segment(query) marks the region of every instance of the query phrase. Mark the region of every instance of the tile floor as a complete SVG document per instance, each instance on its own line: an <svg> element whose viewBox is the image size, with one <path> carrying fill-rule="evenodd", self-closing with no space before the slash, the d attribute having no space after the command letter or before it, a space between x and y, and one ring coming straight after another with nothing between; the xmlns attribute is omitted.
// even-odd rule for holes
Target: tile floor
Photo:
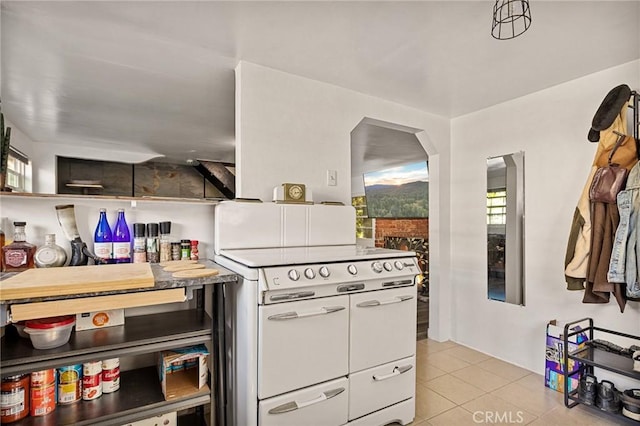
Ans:
<svg viewBox="0 0 640 426"><path fill-rule="evenodd" d="M441 343L428 339L417 341L416 396L416 416L412 426L444 426L501 424L577 426L629 424L580 405L571 409L565 408L562 394L544 387L544 377L521 368L452 342Z"/></svg>

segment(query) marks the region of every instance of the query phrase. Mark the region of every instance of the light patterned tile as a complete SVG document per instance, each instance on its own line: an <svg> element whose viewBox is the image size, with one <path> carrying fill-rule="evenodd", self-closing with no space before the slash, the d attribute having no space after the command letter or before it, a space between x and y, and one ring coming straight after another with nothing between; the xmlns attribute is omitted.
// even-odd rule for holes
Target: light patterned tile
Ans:
<svg viewBox="0 0 640 426"><path fill-rule="evenodd" d="M517 380L516 383L517 383L531 390L535 391L546 390L551 390L545 387L545 380L544 376L535 373L531 373Z"/></svg>
<svg viewBox="0 0 640 426"><path fill-rule="evenodd" d="M491 424L490 420L494 423L508 423L527 424L532 422L537 419L537 416L514 405L507 401L492 394L486 394L463 405L465 409L475 414L477 419L482 422Z"/></svg>
<svg viewBox="0 0 640 426"><path fill-rule="evenodd" d="M484 369L504 378L508 380L513 381L520 379L532 373L527 370L508 363L495 358L490 358L475 364Z"/></svg>
<svg viewBox="0 0 640 426"><path fill-rule="evenodd" d="M438 342L430 339L422 340L417 342L417 347L423 347L428 353L432 353L439 352L444 350L453 348L459 346L457 343L449 341L442 342Z"/></svg>
<svg viewBox="0 0 640 426"><path fill-rule="evenodd" d="M460 346L453 348L445 350L441 353L453 356L471 364L475 364L486 360L491 358L490 356L464 346Z"/></svg>
<svg viewBox="0 0 640 426"><path fill-rule="evenodd" d="M507 385L511 382L510 381L489 371L483 369L475 365L474 365L452 372L451 374L456 377L481 389L486 392L490 392Z"/></svg>
<svg viewBox="0 0 640 426"><path fill-rule="evenodd" d="M478 388L452 375L445 375L426 382L428 383L425 386L457 404L463 404L484 394L485 392Z"/></svg>
<svg viewBox="0 0 640 426"><path fill-rule="evenodd" d="M442 370L446 372L451 372L470 366L470 364L460 359L454 357L448 356L442 352L435 352L437 353L430 354L426 359L427 362L437 368Z"/></svg>
<svg viewBox="0 0 640 426"><path fill-rule="evenodd" d="M513 383L496 390L491 393L509 402L520 408L533 414L539 417L553 409L561 405L557 398L553 395L539 391L533 391L519 384Z"/></svg>
<svg viewBox="0 0 640 426"><path fill-rule="evenodd" d="M474 421L473 414L466 410L460 407L456 407L428 420L432 426L476 426L478 423Z"/></svg>
<svg viewBox="0 0 640 426"><path fill-rule="evenodd" d="M446 411L455 407L455 404L437 393L420 384L416 385L416 413L414 421L416 423L422 420L434 417Z"/></svg>
<svg viewBox="0 0 640 426"><path fill-rule="evenodd" d="M426 362L416 362L416 382L424 384L428 381L443 375L447 373L446 372Z"/></svg>
<svg viewBox="0 0 640 426"><path fill-rule="evenodd" d="M565 407L558 407L541 416L537 421L538 421L540 425L575 426L588 426L611 425L622 424L622 422L618 422L613 419L606 419L593 416L582 410L574 409L569 409ZM531 424L539 424L535 422Z"/></svg>

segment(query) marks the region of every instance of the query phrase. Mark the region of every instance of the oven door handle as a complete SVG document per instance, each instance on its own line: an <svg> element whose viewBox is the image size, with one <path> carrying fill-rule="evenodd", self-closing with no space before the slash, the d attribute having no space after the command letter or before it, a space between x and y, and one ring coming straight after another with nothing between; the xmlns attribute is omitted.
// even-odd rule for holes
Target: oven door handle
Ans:
<svg viewBox="0 0 640 426"><path fill-rule="evenodd" d="M381 381L389 379L400 375L412 369L412 365L404 365L406 366L398 367L396 366L392 372L388 374L384 375L373 375L373 380L377 381Z"/></svg>
<svg viewBox="0 0 640 426"><path fill-rule="evenodd" d="M357 307L366 308L379 306L403 302L409 300L413 299L413 296L407 295L402 296L398 296L392 299L384 301L372 300L367 301L356 304Z"/></svg>
<svg viewBox="0 0 640 426"><path fill-rule="evenodd" d="M317 397L308 401L299 402L294 400L278 406L273 408L268 411L269 414L280 414L292 411L322 402L330 399L340 394L345 391L344 387L339 388L323 392Z"/></svg>
<svg viewBox="0 0 640 426"><path fill-rule="evenodd" d="M329 307L322 307L320 311L309 312L299 313L295 311L272 315L267 318L270 320L288 320L309 317L323 315L325 315L344 310L346 308L343 306L333 306Z"/></svg>

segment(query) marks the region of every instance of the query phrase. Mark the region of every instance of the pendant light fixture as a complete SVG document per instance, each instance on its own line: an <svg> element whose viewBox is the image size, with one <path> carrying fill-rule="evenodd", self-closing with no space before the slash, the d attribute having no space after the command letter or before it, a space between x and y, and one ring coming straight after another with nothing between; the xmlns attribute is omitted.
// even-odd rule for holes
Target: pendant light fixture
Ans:
<svg viewBox="0 0 640 426"><path fill-rule="evenodd" d="M495 39L504 40L515 38L525 32L531 26L531 16L529 0L496 0L493 10L492 35Z"/></svg>

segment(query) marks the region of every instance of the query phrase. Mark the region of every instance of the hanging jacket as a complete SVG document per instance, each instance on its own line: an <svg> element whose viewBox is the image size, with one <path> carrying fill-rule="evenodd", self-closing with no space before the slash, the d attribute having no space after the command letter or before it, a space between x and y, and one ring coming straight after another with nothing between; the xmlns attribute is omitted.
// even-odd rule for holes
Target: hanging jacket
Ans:
<svg viewBox="0 0 640 426"><path fill-rule="evenodd" d="M618 194L617 202L620 218L620 222L615 235L614 244L607 277L610 282L622 284L621 287L625 289L627 298L632 299L640 298L640 268L638 255L640 250L640 163L636 163L628 176L626 188Z"/></svg>
<svg viewBox="0 0 640 426"><path fill-rule="evenodd" d="M608 163L608 157L618 138L615 132L626 133L627 120L626 113L627 105L625 104L609 129L600 132L600 139L591 169L578 201L573 218L565 256L565 279L568 290L584 290L586 281L591 247L592 224L591 219L591 204L589 198L589 188L598 167L605 167ZM635 144L625 141L616 151L613 159L615 163L630 170L637 161L637 152Z"/></svg>

